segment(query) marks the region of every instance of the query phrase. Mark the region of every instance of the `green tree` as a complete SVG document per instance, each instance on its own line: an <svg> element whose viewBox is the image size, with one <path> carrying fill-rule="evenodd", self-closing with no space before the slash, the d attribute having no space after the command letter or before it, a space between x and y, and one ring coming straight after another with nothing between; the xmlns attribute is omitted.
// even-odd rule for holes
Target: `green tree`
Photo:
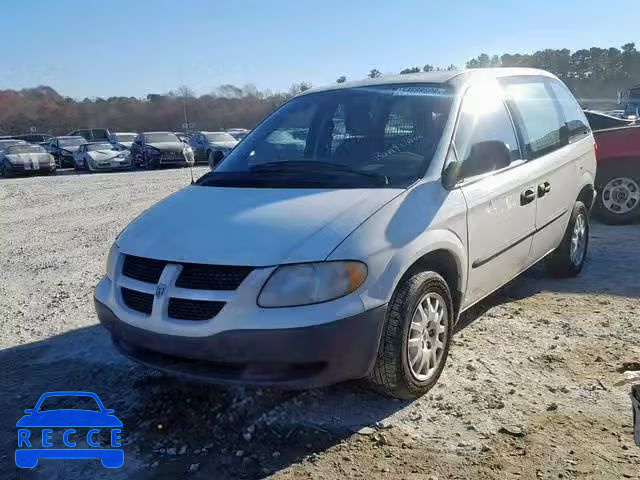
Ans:
<svg viewBox="0 0 640 480"><path fill-rule="evenodd" d="M368 75L369 78L378 78L382 76L382 74L378 69L374 68L375 69L371 69Z"/></svg>

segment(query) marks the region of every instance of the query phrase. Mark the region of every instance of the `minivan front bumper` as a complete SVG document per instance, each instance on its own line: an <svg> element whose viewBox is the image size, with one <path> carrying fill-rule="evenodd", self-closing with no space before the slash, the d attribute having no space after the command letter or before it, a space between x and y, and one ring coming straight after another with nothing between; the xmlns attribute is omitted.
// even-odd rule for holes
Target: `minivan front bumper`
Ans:
<svg viewBox="0 0 640 480"><path fill-rule="evenodd" d="M226 330L206 337L188 337L159 333L139 328L122 321L105 305L94 297L95 308L100 321L110 332L115 345L121 353L137 362L174 374L212 383L272 386L287 388L313 388L366 376L375 362L386 311L385 305L342 319L326 323L295 328Z"/></svg>

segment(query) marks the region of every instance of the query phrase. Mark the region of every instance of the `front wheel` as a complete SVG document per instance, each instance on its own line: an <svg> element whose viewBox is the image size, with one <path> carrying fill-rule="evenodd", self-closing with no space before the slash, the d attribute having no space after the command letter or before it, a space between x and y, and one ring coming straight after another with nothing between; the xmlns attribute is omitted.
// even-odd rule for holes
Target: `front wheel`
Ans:
<svg viewBox="0 0 640 480"><path fill-rule="evenodd" d="M581 201L577 201L574 205L568 225L563 238L559 246L547 258L545 262L547 270L552 276L559 277L575 277L581 272L586 259L588 247L590 227L587 208Z"/></svg>
<svg viewBox="0 0 640 480"><path fill-rule="evenodd" d="M606 223L611 224L624 224L629 223L640 217L640 175L635 177L631 175L626 175L622 173L613 173L607 176L602 183L602 187L598 194L596 201L596 213L599 218Z"/></svg>
<svg viewBox="0 0 640 480"><path fill-rule="evenodd" d="M376 389L389 396L402 399L414 399L427 393L436 383L444 368L450 345L454 320L452 297L447 284L439 274L431 271L414 273L402 282L394 294L388 308L387 315L375 364L368 378Z"/></svg>

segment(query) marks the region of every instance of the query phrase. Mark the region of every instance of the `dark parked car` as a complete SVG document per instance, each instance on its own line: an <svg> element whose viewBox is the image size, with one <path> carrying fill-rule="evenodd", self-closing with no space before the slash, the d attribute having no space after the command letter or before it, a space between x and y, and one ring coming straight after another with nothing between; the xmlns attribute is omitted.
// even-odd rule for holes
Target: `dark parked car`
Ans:
<svg viewBox="0 0 640 480"><path fill-rule="evenodd" d="M110 133L108 129L100 128L89 128L87 129L78 129L71 132L66 135L69 136L81 136L86 139L87 142L96 142L109 141Z"/></svg>
<svg viewBox="0 0 640 480"><path fill-rule="evenodd" d="M212 168L220 162L238 143L237 139L227 132L196 132L190 136L189 143L193 149L196 161L201 162L208 162Z"/></svg>
<svg viewBox="0 0 640 480"><path fill-rule="evenodd" d="M26 173L55 173L56 169L56 165L52 156L44 150L42 146L33 144L23 143L9 146L0 151L0 176L8 177L15 174Z"/></svg>
<svg viewBox="0 0 640 480"><path fill-rule="evenodd" d="M133 159L134 165L144 167L148 169L154 169L166 165L184 166L193 165L194 161L194 156L193 151L190 146L181 141L175 133L171 132L145 132L136 136L131 148L131 154Z"/></svg>
<svg viewBox="0 0 640 480"><path fill-rule="evenodd" d="M48 151L54 158L59 167L63 168L66 167L74 167L75 165L73 158L73 154L77 151L79 147L87 142L85 138L81 136L60 136L52 139L48 146Z"/></svg>

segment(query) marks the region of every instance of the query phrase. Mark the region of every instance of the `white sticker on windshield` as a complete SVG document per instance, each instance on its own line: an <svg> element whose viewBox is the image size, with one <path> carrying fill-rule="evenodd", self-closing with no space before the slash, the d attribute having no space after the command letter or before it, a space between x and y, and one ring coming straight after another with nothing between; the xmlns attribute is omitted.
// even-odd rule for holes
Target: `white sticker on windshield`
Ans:
<svg viewBox="0 0 640 480"><path fill-rule="evenodd" d="M394 90L393 95L396 96L416 96L420 95L425 96L447 96L451 94L447 89L438 87L422 86L412 86L410 87L400 87Z"/></svg>

